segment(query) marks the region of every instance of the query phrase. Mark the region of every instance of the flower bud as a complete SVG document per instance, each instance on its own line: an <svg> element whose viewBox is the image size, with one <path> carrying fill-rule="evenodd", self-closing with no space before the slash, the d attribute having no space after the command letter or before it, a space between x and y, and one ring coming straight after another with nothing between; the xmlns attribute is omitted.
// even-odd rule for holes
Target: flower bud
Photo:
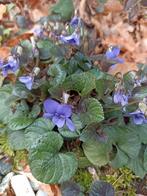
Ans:
<svg viewBox="0 0 147 196"><path fill-rule="evenodd" d="M33 74L37 76L39 74L40 70L40 68L39 67L35 67L33 70Z"/></svg>
<svg viewBox="0 0 147 196"><path fill-rule="evenodd" d="M23 51L22 47L21 46L17 46L17 50L16 51L19 56L21 56Z"/></svg>
<svg viewBox="0 0 147 196"><path fill-rule="evenodd" d="M63 93L63 100L65 104L67 103L70 96L70 95L64 92Z"/></svg>

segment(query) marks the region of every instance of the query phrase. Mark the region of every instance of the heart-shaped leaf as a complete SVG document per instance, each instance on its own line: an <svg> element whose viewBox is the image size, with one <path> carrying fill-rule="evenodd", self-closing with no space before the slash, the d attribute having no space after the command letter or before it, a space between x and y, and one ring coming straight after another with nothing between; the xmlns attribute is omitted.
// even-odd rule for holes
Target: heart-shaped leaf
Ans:
<svg viewBox="0 0 147 196"><path fill-rule="evenodd" d="M82 112L80 116L83 123L84 124L88 125L92 123L97 123L103 120L104 118L103 108L102 107L100 103L97 99L93 98L88 98L87 100L86 98L82 104L82 108L83 107L85 111L83 113Z"/></svg>
<svg viewBox="0 0 147 196"><path fill-rule="evenodd" d="M60 148L62 147L63 141L62 137L57 133L55 132L48 132L50 133L44 135L38 142L38 144L30 149L29 156L29 161L33 176L40 181L48 184L49 183L61 183L65 181L70 179L74 174L77 168L77 161L74 154L69 152L67 153L59 153Z"/></svg>
<svg viewBox="0 0 147 196"><path fill-rule="evenodd" d="M80 137L80 140L84 142L83 143L82 146L85 154L87 158L91 163L95 165L100 166L107 164L109 161L109 153L111 150L111 145L109 143L101 141L99 136L97 132L96 133L96 128L93 126L89 126L87 130L86 128L82 133Z"/></svg>
<svg viewBox="0 0 147 196"><path fill-rule="evenodd" d="M33 146L36 142L42 135L47 133L52 130L54 126L52 122L48 119L44 118L39 118L35 120L25 131L25 135L27 146L27 148L31 148L31 146Z"/></svg>
<svg viewBox="0 0 147 196"><path fill-rule="evenodd" d="M8 134L8 140L10 147L14 150L21 150L26 149L26 145L24 131L22 130L18 130L20 131L12 131L12 132Z"/></svg>
<svg viewBox="0 0 147 196"><path fill-rule="evenodd" d="M67 77L64 83L63 84L63 88L66 90L74 90L78 92L81 96L85 96L90 93L94 88L95 90L95 78L92 73L88 72L83 72L85 73L81 73L77 74L77 73L70 75L72 76Z"/></svg>
<svg viewBox="0 0 147 196"><path fill-rule="evenodd" d="M74 10L73 4L72 0L59 0L52 8L52 10L51 8L52 13L58 14L61 18L63 20L69 20L73 14Z"/></svg>
<svg viewBox="0 0 147 196"><path fill-rule="evenodd" d="M29 126L33 121L33 119L32 118L24 117L15 117L17 118L13 118L9 121L8 126L11 130L20 130L25 128Z"/></svg>

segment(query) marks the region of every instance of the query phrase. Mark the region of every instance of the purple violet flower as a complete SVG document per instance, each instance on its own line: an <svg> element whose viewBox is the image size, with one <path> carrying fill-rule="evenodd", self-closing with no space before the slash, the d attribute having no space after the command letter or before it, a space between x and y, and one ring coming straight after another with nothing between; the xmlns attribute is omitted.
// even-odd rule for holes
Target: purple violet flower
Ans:
<svg viewBox="0 0 147 196"><path fill-rule="evenodd" d="M115 46L116 47L111 47L106 51L105 55L108 60L113 60L117 62L118 63L122 63L125 61L123 59L118 57L120 53L120 48Z"/></svg>
<svg viewBox="0 0 147 196"><path fill-rule="evenodd" d="M134 111L136 112L129 113L129 115L132 119L134 123L135 124L139 125L142 124L146 124L147 123L147 119L144 114L144 113L139 110Z"/></svg>
<svg viewBox="0 0 147 196"><path fill-rule="evenodd" d="M39 38L43 38L44 36L44 31L42 27L36 27L34 30L34 35Z"/></svg>
<svg viewBox="0 0 147 196"><path fill-rule="evenodd" d="M20 78L19 76L19 81L25 84L26 88L30 90L32 89L34 78L30 76L21 76Z"/></svg>
<svg viewBox="0 0 147 196"><path fill-rule="evenodd" d="M128 95L126 95L123 91L119 90L118 90L114 93L113 100L115 104L122 104L120 105L124 106L128 104Z"/></svg>
<svg viewBox="0 0 147 196"><path fill-rule="evenodd" d="M6 77L7 76L9 72L13 72L14 73L18 70L19 66L19 59L17 58L12 57L14 56L9 56L7 60L7 63L4 64L3 61L0 61L0 68L2 71L3 76Z"/></svg>
<svg viewBox="0 0 147 196"><path fill-rule="evenodd" d="M81 22L80 18L76 16L74 16L71 21L70 24L71 26L75 28L79 26Z"/></svg>
<svg viewBox="0 0 147 196"><path fill-rule="evenodd" d="M44 109L45 111L43 116L46 118L50 118L55 125L57 125L58 128L62 128L64 125L65 123L66 125L70 131L75 131L75 126L71 119L70 118L72 114L72 110L70 105L66 104L61 104L51 99L48 99L44 101Z"/></svg>
<svg viewBox="0 0 147 196"><path fill-rule="evenodd" d="M80 34L79 34L75 32L74 31L71 35L67 36L61 35L59 36L59 40L66 44L76 45L79 46L80 44Z"/></svg>

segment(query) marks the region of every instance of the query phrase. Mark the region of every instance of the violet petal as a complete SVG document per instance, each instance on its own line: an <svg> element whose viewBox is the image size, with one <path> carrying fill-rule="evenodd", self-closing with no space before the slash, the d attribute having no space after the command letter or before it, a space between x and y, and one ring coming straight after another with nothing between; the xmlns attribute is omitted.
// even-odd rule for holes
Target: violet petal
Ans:
<svg viewBox="0 0 147 196"><path fill-rule="evenodd" d="M78 26L80 22L80 18L76 16L74 16L71 21L70 24L71 26L75 28L76 27Z"/></svg>
<svg viewBox="0 0 147 196"><path fill-rule="evenodd" d="M31 80L32 82L32 77L30 76L21 76L20 78L19 76L19 81L25 84L26 83L30 82Z"/></svg>
<svg viewBox="0 0 147 196"><path fill-rule="evenodd" d="M75 131L75 129L76 129L74 124L71 119L67 118L66 119L66 125L70 131Z"/></svg>
<svg viewBox="0 0 147 196"><path fill-rule="evenodd" d="M145 119L144 115L138 114L137 114L132 117L133 119L134 124L140 125L138 124L143 124L143 123Z"/></svg>
<svg viewBox="0 0 147 196"><path fill-rule="evenodd" d="M117 47L112 47L114 48L110 48L106 51L106 55L105 53L107 59L112 59L116 58L119 54L120 53L120 49Z"/></svg>
<svg viewBox="0 0 147 196"><path fill-rule="evenodd" d="M32 89L33 83L33 78L30 76L21 76L20 78L19 76L19 81L25 84L25 85L30 91Z"/></svg>
<svg viewBox="0 0 147 196"><path fill-rule="evenodd" d="M52 118L53 116L53 114L48 113L44 113L43 116L45 118Z"/></svg>
<svg viewBox="0 0 147 196"><path fill-rule="evenodd" d="M114 95L113 100L115 104L117 104L121 102L121 94L119 92L115 92Z"/></svg>
<svg viewBox="0 0 147 196"><path fill-rule="evenodd" d="M52 122L56 125L59 127L57 128L62 128L64 126L65 122L65 118L61 118L57 116L55 116L52 118Z"/></svg>
<svg viewBox="0 0 147 196"><path fill-rule="evenodd" d="M58 107L60 107L60 104L57 102L51 99L47 99L46 101L45 99L43 106L44 104L44 108L47 113L54 114L56 113Z"/></svg>
<svg viewBox="0 0 147 196"><path fill-rule="evenodd" d="M123 64L124 63L124 59L122 58L116 57L118 58L113 59L117 61L117 63Z"/></svg>
<svg viewBox="0 0 147 196"><path fill-rule="evenodd" d="M60 114L64 115L66 117L70 117L72 115L72 111L71 106L67 104L62 104L64 105L60 105L62 106L57 108L57 113Z"/></svg>
<svg viewBox="0 0 147 196"><path fill-rule="evenodd" d="M60 35L59 38L63 43L74 45L80 45L80 35L76 33L74 33L68 36Z"/></svg>
<svg viewBox="0 0 147 196"><path fill-rule="evenodd" d="M127 96L123 94L121 100L121 105L124 106L128 104L128 97Z"/></svg>

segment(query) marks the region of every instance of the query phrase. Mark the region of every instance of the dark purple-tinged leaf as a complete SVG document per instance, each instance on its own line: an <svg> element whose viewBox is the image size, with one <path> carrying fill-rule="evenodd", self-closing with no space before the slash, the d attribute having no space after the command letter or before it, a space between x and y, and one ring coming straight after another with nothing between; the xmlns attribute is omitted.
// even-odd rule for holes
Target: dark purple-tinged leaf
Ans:
<svg viewBox="0 0 147 196"><path fill-rule="evenodd" d="M90 190L89 196L114 196L115 194L114 189L111 184L108 183L103 181L96 181L92 184L91 188L91 192Z"/></svg>
<svg viewBox="0 0 147 196"><path fill-rule="evenodd" d="M5 175L9 173L12 169L12 164L8 162L9 161L4 158L0 160L0 175Z"/></svg>
<svg viewBox="0 0 147 196"><path fill-rule="evenodd" d="M129 20L131 20L136 16L138 16L140 5L138 0L129 0L125 3L124 7L125 11L127 11L128 12Z"/></svg>
<svg viewBox="0 0 147 196"><path fill-rule="evenodd" d="M146 0L142 0L141 3L141 5L147 7L147 1Z"/></svg>
<svg viewBox="0 0 147 196"><path fill-rule="evenodd" d="M62 184L61 185L61 191L63 196L80 196L80 191L81 193L79 185L74 182L70 181L68 181Z"/></svg>

